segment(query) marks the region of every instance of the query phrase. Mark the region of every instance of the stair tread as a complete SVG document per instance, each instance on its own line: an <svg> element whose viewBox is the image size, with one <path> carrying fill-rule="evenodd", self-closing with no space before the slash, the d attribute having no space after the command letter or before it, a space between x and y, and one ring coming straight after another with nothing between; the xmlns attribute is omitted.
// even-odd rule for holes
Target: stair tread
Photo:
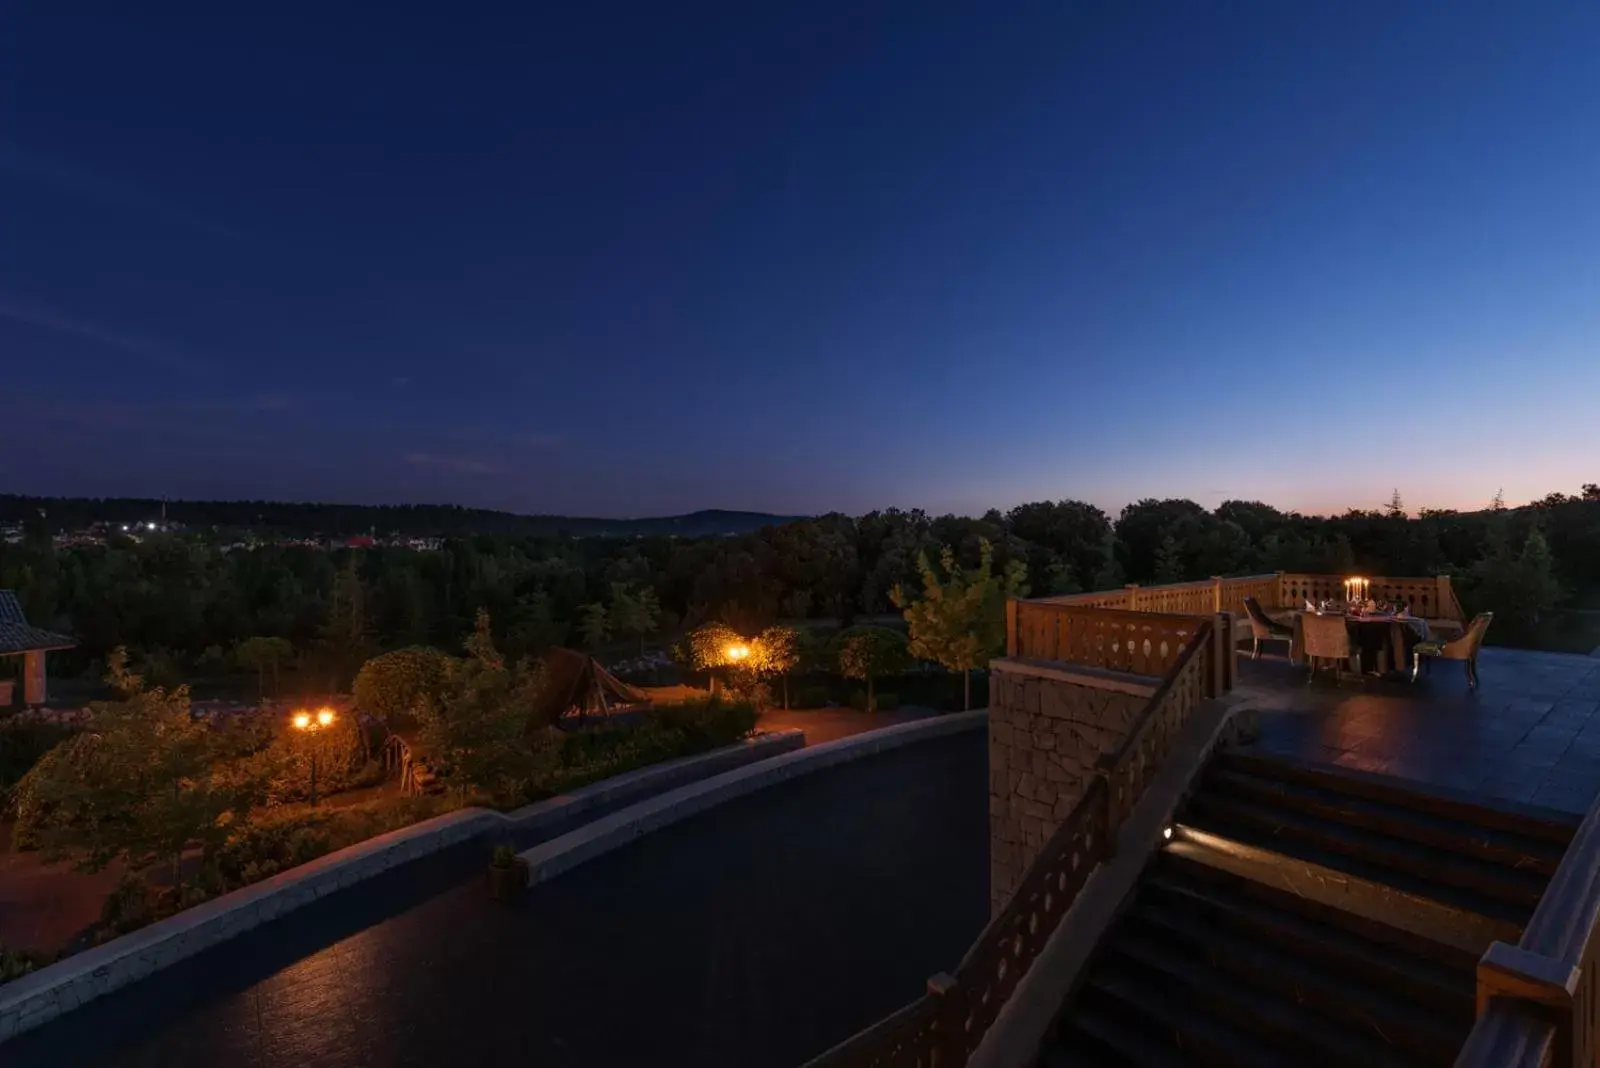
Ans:
<svg viewBox="0 0 1600 1068"><path fill-rule="evenodd" d="M1370 878L1519 923L1526 922L1549 880L1531 873L1516 872L1428 847L1406 843L1369 832L1274 809L1199 794L1191 800L1180 822L1187 824Z"/></svg>
<svg viewBox="0 0 1600 1068"><path fill-rule="evenodd" d="M1073 1012L1065 1022L1066 1026L1053 1043L1047 1045L1047 1055L1041 1060L1046 1068L1104 1064L1136 1064L1144 1068L1185 1068L1192 1063L1178 1050L1157 1040L1144 1030L1130 1025L1109 1013L1090 1011ZM1105 1058L1090 1050L1091 1044L1109 1051ZM1088 1042L1073 1040L1087 1038Z"/></svg>
<svg viewBox="0 0 1600 1068"><path fill-rule="evenodd" d="M1392 932L1390 942L1380 942L1349 926L1337 926L1305 913L1216 889L1193 878L1159 869L1149 877L1145 889L1153 899L1178 901L1213 922L1240 932L1252 931L1277 945L1314 946L1322 950L1322 958L1339 962L1351 973L1375 980L1386 976L1392 986L1404 988L1409 995L1423 998L1442 1011L1473 1012L1476 984L1470 961L1454 968L1403 946L1401 932ZM1304 900L1294 902L1305 910Z"/></svg>
<svg viewBox="0 0 1600 1068"><path fill-rule="evenodd" d="M1270 800L1300 812L1314 813L1317 817L1375 830L1396 838L1461 852L1484 861L1538 873L1546 877L1553 874L1564 855L1566 847L1552 841L1399 805L1390 801L1366 798L1311 784L1281 780L1239 770L1215 769L1205 776L1206 789L1259 802Z"/></svg>
<svg viewBox="0 0 1600 1068"><path fill-rule="evenodd" d="M1103 996L1116 1002L1159 1029L1177 1056L1214 1064L1250 1065L1254 1068L1301 1068L1303 1060L1190 1006L1161 997L1126 973L1108 969L1101 969L1089 979L1091 986Z"/></svg>
<svg viewBox="0 0 1600 1068"><path fill-rule="evenodd" d="M1141 901L1127 919L1138 929L1146 929L1152 943L1181 946L1206 966L1220 970L1253 987L1282 995L1294 991L1294 1002L1348 1030L1374 1036L1391 1045L1406 1046L1418 1054L1446 1062L1453 1060L1472 1023L1470 1008L1453 1021L1426 1005L1373 986L1368 979L1321 970L1266 940L1250 940L1228 930L1207 924L1167 903Z"/></svg>
<svg viewBox="0 0 1600 1068"><path fill-rule="evenodd" d="M1323 1063L1342 1066L1353 1064L1401 1068L1406 1059L1396 1049L1366 1034L1323 1017L1286 999L1283 991L1268 991L1243 984L1203 961L1172 953L1168 948L1124 930L1112 938L1106 949L1163 980L1170 1000L1187 995L1212 1012L1233 1013L1267 1032L1262 1039L1277 1045L1292 1045ZM1240 1018L1234 1026L1247 1026Z"/></svg>
<svg viewBox="0 0 1600 1068"><path fill-rule="evenodd" d="M1506 801L1486 802L1483 798L1450 789L1355 769L1311 762L1288 755L1250 749L1233 749L1220 752L1213 767L1226 767L1277 780L1309 783L1343 794L1379 799L1412 810L1425 811L1554 843L1564 848L1571 840L1582 817L1556 809Z"/></svg>

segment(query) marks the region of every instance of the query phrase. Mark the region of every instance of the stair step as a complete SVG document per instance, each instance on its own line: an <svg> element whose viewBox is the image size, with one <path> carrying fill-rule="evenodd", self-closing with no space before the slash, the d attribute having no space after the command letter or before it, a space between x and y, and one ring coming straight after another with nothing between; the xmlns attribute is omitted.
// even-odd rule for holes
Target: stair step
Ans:
<svg viewBox="0 0 1600 1068"><path fill-rule="evenodd" d="M1204 962L1174 952L1157 941L1140 937L1137 933L1123 928L1110 940L1107 951L1151 976L1154 983L1165 988L1166 1000L1184 1001L1229 1021L1234 1027L1251 1030L1269 1044L1297 1050L1312 1062L1339 1068L1360 1064L1372 1068L1404 1068L1407 1059L1391 1045L1336 1025L1318 1014L1286 1000L1283 991L1270 992L1242 984Z"/></svg>
<svg viewBox="0 0 1600 1068"><path fill-rule="evenodd" d="M1251 897L1221 883L1186 875L1181 867L1164 864L1149 877L1143 892L1151 901L1165 903L1214 928L1277 947L1339 975L1362 980L1404 999L1426 1005L1443 1019L1456 1018L1471 1022L1475 1009L1475 984L1471 958L1456 961L1453 967L1436 962L1437 944L1406 946L1402 931L1385 931L1386 941L1375 941L1346 914L1338 917L1346 922L1335 925L1313 916L1305 899L1271 900L1280 895L1261 885L1262 892Z"/></svg>
<svg viewBox="0 0 1600 1068"><path fill-rule="evenodd" d="M1191 1064L1231 1068L1247 1065L1257 1068L1302 1068L1303 1059L1238 1030L1188 1002L1166 996L1166 989L1113 966L1099 968L1089 981L1087 1003L1074 1009L1071 1020L1075 1026L1101 1013L1113 1014L1148 1036L1150 1042L1162 1041L1172 1052L1159 1051L1160 1059L1142 1057L1138 1047L1125 1047L1128 1064L1161 1066Z"/></svg>
<svg viewBox="0 0 1600 1068"><path fill-rule="evenodd" d="M1402 1050L1431 1064L1451 1065L1474 1020L1470 1009L1448 1025L1426 1007L1411 1004L1356 977L1323 971L1299 960L1270 941L1246 939L1168 904L1143 900L1123 922L1152 946L1164 947L1169 953L1180 950L1196 964L1227 975L1237 981L1281 997L1351 1032Z"/></svg>
<svg viewBox="0 0 1600 1068"><path fill-rule="evenodd" d="M1288 812L1202 793L1191 799L1180 822L1314 860L1331 867L1358 870L1354 865L1365 865L1373 878L1461 904L1483 913L1525 924L1549 880L1532 872L1515 871L1428 847L1399 841L1375 833ZM1349 858L1343 864L1332 857Z"/></svg>
<svg viewBox="0 0 1600 1068"><path fill-rule="evenodd" d="M1209 792L1378 833L1507 868L1535 873L1547 878L1555 872L1565 852L1565 845L1383 801L1372 800L1314 785L1272 779L1241 771L1218 769L1205 776L1205 788Z"/></svg>
<svg viewBox="0 0 1600 1068"><path fill-rule="evenodd" d="M1299 783L1412 810L1556 844L1565 849L1575 833L1582 816L1545 807L1498 800L1491 805L1468 793L1352 769L1308 762L1296 758L1248 750L1234 749L1220 752L1212 767L1246 772L1262 778Z"/></svg>
<svg viewBox="0 0 1600 1068"><path fill-rule="evenodd" d="M1163 864L1191 864L1199 873L1209 869L1231 876L1247 894L1257 893L1261 887L1271 888L1280 899L1305 899L1306 905L1294 909L1308 915L1313 906L1320 911L1316 918L1336 917L1340 926L1358 921L1374 932L1375 940L1384 941L1383 930L1397 930L1412 947L1435 946L1435 960L1472 969L1489 945L1498 940L1515 944L1521 937L1522 926L1340 869L1239 841L1184 829L1163 848Z"/></svg>
<svg viewBox="0 0 1600 1068"><path fill-rule="evenodd" d="M1110 1012L1076 1012L1066 1020L1056 1039L1046 1043L1041 1059L1042 1068L1087 1068L1091 1066L1112 1066L1137 1065L1141 1068L1185 1068L1192 1063L1176 1049L1153 1038L1148 1029L1131 1025Z"/></svg>

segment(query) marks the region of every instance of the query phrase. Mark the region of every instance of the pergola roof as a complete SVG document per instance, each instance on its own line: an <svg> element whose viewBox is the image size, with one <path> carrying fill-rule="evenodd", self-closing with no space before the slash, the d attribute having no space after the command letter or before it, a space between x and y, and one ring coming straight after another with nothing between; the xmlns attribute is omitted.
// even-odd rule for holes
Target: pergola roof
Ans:
<svg viewBox="0 0 1600 1068"><path fill-rule="evenodd" d="M69 637L31 626L28 622L13 591L0 589L0 655L13 654L35 651L64 649L73 647L76 643Z"/></svg>

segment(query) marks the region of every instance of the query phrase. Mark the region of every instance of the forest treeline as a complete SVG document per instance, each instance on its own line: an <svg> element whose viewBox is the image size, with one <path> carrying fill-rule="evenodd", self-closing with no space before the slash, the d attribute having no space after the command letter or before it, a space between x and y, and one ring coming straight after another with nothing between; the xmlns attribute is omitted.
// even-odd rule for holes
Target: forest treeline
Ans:
<svg viewBox="0 0 1600 1068"><path fill-rule="evenodd" d="M105 546L52 548L48 527L33 520L21 541L0 546L0 588L15 589L34 623L73 633L81 648L58 658L60 669L90 671L116 646L127 645L146 667L166 665L179 674L235 665L235 652L250 639L282 638L274 647L345 682L366 655L413 644L459 649L480 608L489 611L498 645L512 656L553 645L641 640L717 619L749 634L776 620L833 619L841 624L896 611L890 596L897 585L916 586L918 554L949 546L962 566L974 567L988 541L997 574L1018 562L1034 595L1282 570L1401 575L1452 574L1467 610L1492 609L1498 614L1491 640L1560 647L1568 640L1550 625L1558 605L1600 605L1600 487L1590 483L1574 496L1556 494L1523 507L1407 514L1398 494L1390 507L1321 518L1287 513L1260 502L1228 501L1211 511L1189 500L1141 500L1114 517L1083 501L1035 502L973 518L890 509L855 517L835 514L772 525L738 536L691 538L657 535L610 537L484 532L450 539L433 552L385 548L336 550L278 545L224 551L199 534L156 535L137 541L114 535Z"/></svg>

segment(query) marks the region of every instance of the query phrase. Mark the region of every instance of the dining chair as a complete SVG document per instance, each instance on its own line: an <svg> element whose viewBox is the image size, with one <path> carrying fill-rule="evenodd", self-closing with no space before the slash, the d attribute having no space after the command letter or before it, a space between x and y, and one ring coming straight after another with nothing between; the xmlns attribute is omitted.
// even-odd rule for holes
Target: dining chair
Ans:
<svg viewBox="0 0 1600 1068"><path fill-rule="evenodd" d="M1293 627L1277 621L1268 616L1255 597L1245 596L1244 603L1253 635L1252 659L1259 659L1262 641L1283 640L1292 647L1293 637Z"/></svg>
<svg viewBox="0 0 1600 1068"><path fill-rule="evenodd" d="M1475 690L1479 684L1477 658L1487 630L1493 618L1493 612L1485 612L1477 615L1462 636L1446 642L1427 641L1419 643L1414 647L1412 681L1416 681L1425 662L1431 668L1432 659L1460 660L1464 662L1469 687Z"/></svg>
<svg viewBox="0 0 1600 1068"><path fill-rule="evenodd" d="M1321 660L1331 660L1336 683L1341 676L1341 665L1353 664L1357 677L1361 674L1360 651L1351 640L1350 633L1343 615L1326 615L1306 614L1302 618L1304 650L1311 669L1308 678L1308 686L1315 678Z"/></svg>

